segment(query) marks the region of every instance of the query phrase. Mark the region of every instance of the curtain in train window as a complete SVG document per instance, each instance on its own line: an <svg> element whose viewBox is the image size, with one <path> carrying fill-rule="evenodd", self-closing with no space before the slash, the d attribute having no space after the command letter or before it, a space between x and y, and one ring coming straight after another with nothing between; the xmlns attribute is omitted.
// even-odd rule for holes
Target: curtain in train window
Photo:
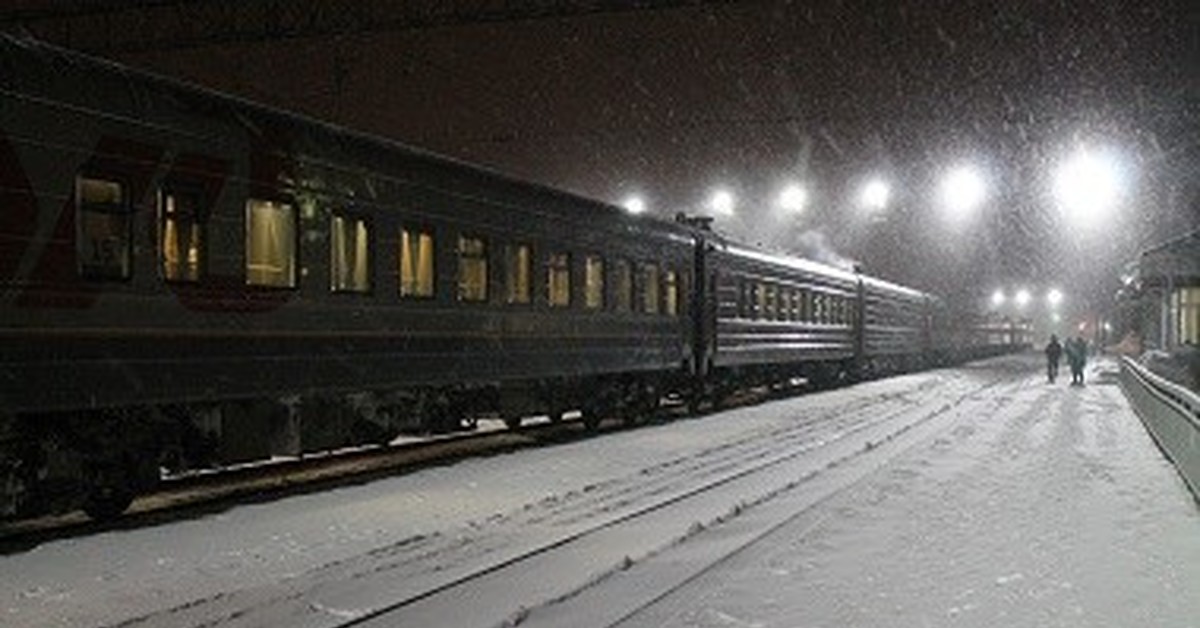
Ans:
<svg viewBox="0 0 1200 628"><path fill-rule="evenodd" d="M664 292L664 302L663 313L669 316L676 316L679 314L678 303L678 278L675 270L671 269L664 270L663 286Z"/></svg>
<svg viewBox="0 0 1200 628"><path fill-rule="evenodd" d="M460 236L458 242L458 300L471 302L486 301L487 297L487 251L485 239L465 236Z"/></svg>
<svg viewBox="0 0 1200 628"><path fill-rule="evenodd" d="M525 244L507 244L505 248L506 303L513 304L527 304L531 302L531 268L532 264L531 247Z"/></svg>
<svg viewBox="0 0 1200 628"><path fill-rule="evenodd" d="M569 307L571 289L570 284L570 255L566 253L553 253L549 255L547 266L547 294L549 306L558 307Z"/></svg>
<svg viewBox="0 0 1200 628"><path fill-rule="evenodd" d="M601 309L604 304L604 263L603 258L597 255L588 255L585 260L585 306L590 309Z"/></svg>
<svg viewBox="0 0 1200 628"><path fill-rule="evenodd" d="M334 215L331 220L331 291L368 293L371 289L370 274L370 237L368 224L365 219Z"/></svg>
<svg viewBox="0 0 1200 628"><path fill-rule="evenodd" d="M246 221L246 282L250 285L277 287L295 287L297 283L297 213L291 204L279 202L252 199L247 202Z"/></svg>
<svg viewBox="0 0 1200 628"><path fill-rule="evenodd" d="M132 214L123 184L115 181L80 176L76 182L76 199L78 216L77 237L77 256L81 275L91 279L129 279L132 269L131 256Z"/></svg>
<svg viewBox="0 0 1200 628"><path fill-rule="evenodd" d="M634 290L634 284L631 263L624 259L615 261L613 265L614 309L619 312L628 312L632 309Z"/></svg>
<svg viewBox="0 0 1200 628"><path fill-rule="evenodd" d="M205 259L205 218L198 194L166 189L162 189L159 195L159 236L160 268L163 279L175 282L196 282L200 280Z"/></svg>
<svg viewBox="0 0 1200 628"><path fill-rule="evenodd" d="M400 297L421 298L431 298L435 295L434 238L432 231L403 228L400 233L400 250L399 254L400 276Z"/></svg>
<svg viewBox="0 0 1200 628"><path fill-rule="evenodd" d="M1200 343L1200 288L1182 288L1174 291L1171 300L1171 310L1170 314L1176 323L1176 342L1181 345L1187 343L1195 345Z"/></svg>
<svg viewBox="0 0 1200 628"><path fill-rule="evenodd" d="M642 264L641 272L642 302L642 312L654 314L660 312L659 275L659 268L656 264L650 263Z"/></svg>

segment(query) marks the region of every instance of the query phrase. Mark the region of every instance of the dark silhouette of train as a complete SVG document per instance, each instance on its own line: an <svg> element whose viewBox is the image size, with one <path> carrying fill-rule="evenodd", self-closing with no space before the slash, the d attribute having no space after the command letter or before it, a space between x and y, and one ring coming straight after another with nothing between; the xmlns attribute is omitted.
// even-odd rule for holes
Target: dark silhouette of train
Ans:
<svg viewBox="0 0 1200 628"><path fill-rule="evenodd" d="M993 354L1013 344L950 316L931 295L863 275L736 244L696 223L631 216L616 207L517 180L395 143L18 37L0 36L0 516L11 517L83 506L94 517L114 516L163 472L390 440L404 430L457 430L488 414L519 426L522 417L578 411L589 427L610 416L642 417L671 395L693 406L717 401L739 389L805 378L816 385Z"/></svg>

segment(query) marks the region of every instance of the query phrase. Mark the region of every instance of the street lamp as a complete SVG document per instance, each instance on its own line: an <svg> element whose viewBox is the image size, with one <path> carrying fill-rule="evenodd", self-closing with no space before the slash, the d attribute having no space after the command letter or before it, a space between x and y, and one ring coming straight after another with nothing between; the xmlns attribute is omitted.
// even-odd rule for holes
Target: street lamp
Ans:
<svg viewBox="0 0 1200 628"><path fill-rule="evenodd" d="M641 197L635 195L629 197L624 201L623 206L629 213L635 215L644 213L646 209L646 205L644 201Z"/></svg>
<svg viewBox="0 0 1200 628"><path fill-rule="evenodd" d="M998 308L1004 304L1006 300L1006 296L1002 289L998 289L991 295L991 303L994 308Z"/></svg>
<svg viewBox="0 0 1200 628"><path fill-rule="evenodd" d="M881 179L876 178L867 182L862 191L861 198L862 205L868 209L874 211L885 209L888 203L890 192L889 186Z"/></svg>
<svg viewBox="0 0 1200 628"><path fill-rule="evenodd" d="M943 201L953 220L964 217L978 207L986 197L986 186L983 178L976 169L968 166L961 166L949 172L943 181L941 190Z"/></svg>
<svg viewBox="0 0 1200 628"><path fill-rule="evenodd" d="M1053 195L1060 209L1074 225L1086 228L1102 223L1119 196L1119 170L1113 158L1109 154L1080 150L1060 166L1055 175L1053 186Z"/></svg>
<svg viewBox="0 0 1200 628"><path fill-rule="evenodd" d="M808 199L807 191L802 187L796 184L790 184L784 188L780 194L778 201L779 207L785 211L791 213L800 213L805 209Z"/></svg>
<svg viewBox="0 0 1200 628"><path fill-rule="evenodd" d="M709 206L715 214L726 216L732 216L734 211L734 206L735 202L732 193L723 189L718 189L713 194L709 202Z"/></svg>
<svg viewBox="0 0 1200 628"><path fill-rule="evenodd" d="M1015 303L1020 308L1024 308L1028 304L1031 299L1031 293L1026 289L1019 289L1015 296Z"/></svg>
<svg viewBox="0 0 1200 628"><path fill-rule="evenodd" d="M1047 302L1051 308L1056 308L1063 302L1063 293L1057 289L1051 289L1047 294Z"/></svg>

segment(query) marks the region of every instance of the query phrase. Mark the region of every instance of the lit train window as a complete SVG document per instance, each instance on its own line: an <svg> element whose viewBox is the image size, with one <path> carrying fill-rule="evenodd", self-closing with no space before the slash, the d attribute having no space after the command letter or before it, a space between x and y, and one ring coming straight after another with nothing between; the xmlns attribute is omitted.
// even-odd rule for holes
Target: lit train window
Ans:
<svg viewBox="0 0 1200 628"><path fill-rule="evenodd" d="M528 304L531 300L531 247L526 244L507 244L505 251L506 302L510 304Z"/></svg>
<svg viewBox="0 0 1200 628"><path fill-rule="evenodd" d="M592 309L602 308L604 304L604 263L603 258L597 255L588 255L585 260L585 307Z"/></svg>
<svg viewBox="0 0 1200 628"><path fill-rule="evenodd" d="M76 198L78 217L77 242L77 257L81 275L90 279L111 279L122 280L130 278L132 270L131 257L132 217L124 187L120 182L88 177L78 177L76 181Z"/></svg>
<svg viewBox="0 0 1200 628"><path fill-rule="evenodd" d="M548 258L547 267L547 296L549 305L555 307L568 307L570 303L570 255L566 253L551 253Z"/></svg>
<svg viewBox="0 0 1200 628"><path fill-rule="evenodd" d="M664 302L663 313L669 316L678 316L679 312L678 287L678 278L675 270L671 269L667 269L664 273L663 286L664 284Z"/></svg>
<svg viewBox="0 0 1200 628"><path fill-rule="evenodd" d="M400 296L406 298L428 299L433 297L434 284L433 257L433 231L402 228L400 232Z"/></svg>
<svg viewBox="0 0 1200 628"><path fill-rule="evenodd" d="M458 244L458 301L480 302L487 300L488 279L487 264L487 249L486 242L483 238L459 235Z"/></svg>
<svg viewBox="0 0 1200 628"><path fill-rule="evenodd" d="M295 287L297 283L297 214L293 205L283 202L249 199L246 208L246 281L248 285L275 287Z"/></svg>
<svg viewBox="0 0 1200 628"><path fill-rule="evenodd" d="M645 313L655 314L659 312L659 269L657 265L652 263L646 263L641 266L642 307L641 311Z"/></svg>
<svg viewBox="0 0 1200 628"><path fill-rule="evenodd" d="M178 190L161 189L158 198L160 271L163 279L173 282L196 282L200 280L206 256L206 226L199 195Z"/></svg>
<svg viewBox="0 0 1200 628"><path fill-rule="evenodd" d="M369 292L371 288L370 273L370 239L369 226L365 219L335 215L331 218L331 257L330 261L331 281L331 290L337 292Z"/></svg>

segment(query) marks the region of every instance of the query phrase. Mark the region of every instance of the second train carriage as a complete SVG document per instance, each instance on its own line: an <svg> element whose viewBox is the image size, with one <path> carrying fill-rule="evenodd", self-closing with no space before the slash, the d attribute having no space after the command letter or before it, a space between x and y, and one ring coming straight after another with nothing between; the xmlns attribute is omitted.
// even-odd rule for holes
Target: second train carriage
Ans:
<svg viewBox="0 0 1200 628"><path fill-rule="evenodd" d="M587 424L612 414L643 415L670 392L697 402L742 387L804 377L821 385L875 371L913 367L949 353L939 343L939 303L928 295L852 272L740 245L696 226L629 216L617 208L500 175L403 146L23 39L0 36L0 176L4 206L0 229L0 515L68 507L82 498L90 512L102 516L120 511L135 491L157 480L160 466L177 469L386 440L402 429L456 429L463 419L490 413L518 426L524 415L581 410Z"/></svg>

